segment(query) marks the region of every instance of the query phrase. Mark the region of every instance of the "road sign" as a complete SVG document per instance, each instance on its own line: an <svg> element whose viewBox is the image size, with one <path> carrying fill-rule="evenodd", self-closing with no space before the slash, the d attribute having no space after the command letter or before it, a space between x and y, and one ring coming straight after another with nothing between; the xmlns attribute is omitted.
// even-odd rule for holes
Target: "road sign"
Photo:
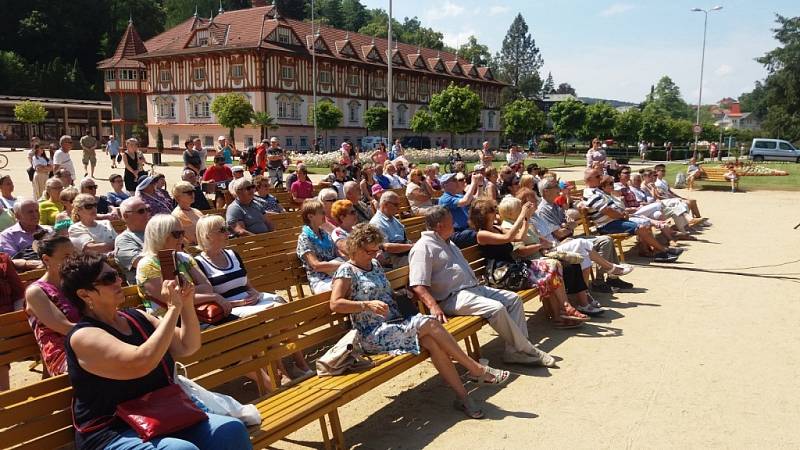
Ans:
<svg viewBox="0 0 800 450"><path fill-rule="evenodd" d="M694 124L692 128L694 134L700 134L702 131L702 126L699 124Z"/></svg>

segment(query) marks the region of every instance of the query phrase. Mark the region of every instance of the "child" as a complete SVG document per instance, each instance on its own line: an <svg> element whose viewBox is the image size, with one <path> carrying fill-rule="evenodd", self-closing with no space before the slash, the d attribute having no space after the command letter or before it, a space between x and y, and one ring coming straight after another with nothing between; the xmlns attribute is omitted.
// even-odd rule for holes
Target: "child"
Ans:
<svg viewBox="0 0 800 450"><path fill-rule="evenodd" d="M738 176L736 172L735 165L733 164L727 164L727 171L724 175L725 179L729 180L731 183L731 192L734 193L736 192L736 187L738 184Z"/></svg>

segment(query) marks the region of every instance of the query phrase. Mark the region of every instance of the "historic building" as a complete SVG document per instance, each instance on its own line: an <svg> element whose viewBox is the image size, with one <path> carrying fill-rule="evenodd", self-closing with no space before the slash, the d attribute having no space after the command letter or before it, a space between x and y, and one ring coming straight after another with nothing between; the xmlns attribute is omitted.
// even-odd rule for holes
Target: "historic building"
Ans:
<svg viewBox="0 0 800 450"><path fill-rule="evenodd" d="M207 146L215 145L216 137L228 133L217 122L209 107L216 95L238 91L249 100L256 111L265 111L275 118L279 128L269 134L279 137L285 148L309 149L314 138L312 118L312 50L316 53L317 77L317 101L331 101L344 113L340 127L327 133L327 148L337 147L343 139L358 141L368 134L364 121L364 111L374 106L387 106L387 59L393 63L393 134L397 137L414 134L410 128L411 118L416 111L427 106L432 96L453 82L471 87L482 98L481 131L457 136L456 146L478 147L483 139L498 145L500 91L505 85L494 78L491 68L475 66L451 53L397 43L389 56L386 40L322 26L314 37L310 23L283 18L273 5L220 13L212 18L193 17L144 43L130 22L114 55L98 64L105 77L105 91L111 99L115 134L129 137L137 123L147 126L150 147L155 146L157 130L161 129L165 146L180 147L185 139L199 135ZM241 149L259 139L259 128L248 127L235 130L236 145ZM449 134L431 134L431 139L449 139Z"/></svg>

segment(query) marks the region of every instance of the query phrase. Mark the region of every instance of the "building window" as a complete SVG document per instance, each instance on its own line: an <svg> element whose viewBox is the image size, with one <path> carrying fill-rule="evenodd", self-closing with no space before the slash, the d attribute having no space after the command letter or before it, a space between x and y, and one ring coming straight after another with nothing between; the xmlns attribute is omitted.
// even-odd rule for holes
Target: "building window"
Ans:
<svg viewBox="0 0 800 450"><path fill-rule="evenodd" d="M303 136L299 138L299 145L301 149L305 149L308 148L308 140L307 136Z"/></svg>
<svg viewBox="0 0 800 450"><path fill-rule="evenodd" d="M288 149L289 148L293 147L293 137L286 137L285 140L285 145Z"/></svg>
<svg viewBox="0 0 800 450"><path fill-rule="evenodd" d="M407 114L408 108L404 105L402 104L397 106L397 124L400 125L405 125L407 122Z"/></svg>
<svg viewBox="0 0 800 450"><path fill-rule="evenodd" d="M421 80L419 84L419 94L422 96L427 97L429 94L429 85L427 80Z"/></svg>
<svg viewBox="0 0 800 450"><path fill-rule="evenodd" d="M243 78L243 64L234 64L231 69L231 77L234 78L238 79Z"/></svg>
<svg viewBox="0 0 800 450"><path fill-rule="evenodd" d="M120 72L120 80L136 80L138 77L138 71L134 70L126 69L121 69Z"/></svg>
<svg viewBox="0 0 800 450"><path fill-rule="evenodd" d="M210 118L210 106L211 100L208 95L195 95L188 98L189 105L189 113L190 117L195 118Z"/></svg>
<svg viewBox="0 0 800 450"><path fill-rule="evenodd" d="M330 136L329 139L329 148L332 149L336 148L337 146L337 138L334 136Z"/></svg>
<svg viewBox="0 0 800 450"><path fill-rule="evenodd" d="M156 111L157 118L162 119L175 119L175 101L174 97L162 96L163 97L158 97L154 100Z"/></svg>
<svg viewBox="0 0 800 450"><path fill-rule="evenodd" d="M214 145L214 138L211 136L204 136L203 139L203 146L206 147L213 147Z"/></svg>
<svg viewBox="0 0 800 450"><path fill-rule="evenodd" d="M360 102L353 100L348 103L349 115L348 113L349 122L359 122Z"/></svg>
<svg viewBox="0 0 800 450"><path fill-rule="evenodd" d="M278 27L277 32L277 41L280 43L286 44L290 44L291 42L291 33L289 29L284 27Z"/></svg>
<svg viewBox="0 0 800 450"><path fill-rule="evenodd" d="M111 81L116 79L116 71L112 70L109 70L105 71L105 80L107 81Z"/></svg>
<svg viewBox="0 0 800 450"><path fill-rule="evenodd" d="M405 95L407 91L408 86L407 81L405 78L401 78L397 80L397 93L401 95Z"/></svg>
<svg viewBox="0 0 800 450"><path fill-rule="evenodd" d="M195 67L193 70L193 79L196 81L201 81L205 79L205 68L203 67Z"/></svg>
<svg viewBox="0 0 800 450"><path fill-rule="evenodd" d="M174 147L180 147L180 142L179 135L175 134L173 134L171 140L171 146Z"/></svg>
<svg viewBox="0 0 800 450"><path fill-rule="evenodd" d="M359 82L359 75L356 73L351 73L349 76L348 83L349 85L354 87L358 86Z"/></svg>
<svg viewBox="0 0 800 450"><path fill-rule="evenodd" d="M487 129L490 129L488 130L494 129L495 116L495 112L493 111L489 111L487 115Z"/></svg>
<svg viewBox="0 0 800 450"><path fill-rule="evenodd" d="M281 78L285 80L294 80L294 67L285 65L281 67Z"/></svg>
<svg viewBox="0 0 800 450"><path fill-rule="evenodd" d="M171 72L168 70L161 69L160 71L159 69L159 78L162 83L166 83L170 82L172 78L171 76Z"/></svg>
<svg viewBox="0 0 800 450"><path fill-rule="evenodd" d="M284 94L277 97L278 111L278 118L284 119L301 120L301 105L303 100L298 96L288 96Z"/></svg>
<svg viewBox="0 0 800 450"><path fill-rule="evenodd" d="M145 70L139 72L139 78L142 80L147 80L147 71L143 71Z"/></svg>
<svg viewBox="0 0 800 450"><path fill-rule="evenodd" d="M331 82L332 74L331 76L331 71L327 70L320 70L319 73L319 82L323 84L330 84Z"/></svg>

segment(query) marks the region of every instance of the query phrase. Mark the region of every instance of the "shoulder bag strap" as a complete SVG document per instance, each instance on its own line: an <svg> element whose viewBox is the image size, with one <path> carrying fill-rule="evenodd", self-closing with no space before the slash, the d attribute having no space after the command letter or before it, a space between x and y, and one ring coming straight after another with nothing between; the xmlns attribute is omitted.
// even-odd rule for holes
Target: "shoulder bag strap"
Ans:
<svg viewBox="0 0 800 450"><path fill-rule="evenodd" d="M120 314L133 324L140 334L146 341L150 336L136 319L125 311L119 311L119 315ZM163 356L160 362L162 367L169 382L171 383L173 382L173 378L168 369L165 361Z"/></svg>

